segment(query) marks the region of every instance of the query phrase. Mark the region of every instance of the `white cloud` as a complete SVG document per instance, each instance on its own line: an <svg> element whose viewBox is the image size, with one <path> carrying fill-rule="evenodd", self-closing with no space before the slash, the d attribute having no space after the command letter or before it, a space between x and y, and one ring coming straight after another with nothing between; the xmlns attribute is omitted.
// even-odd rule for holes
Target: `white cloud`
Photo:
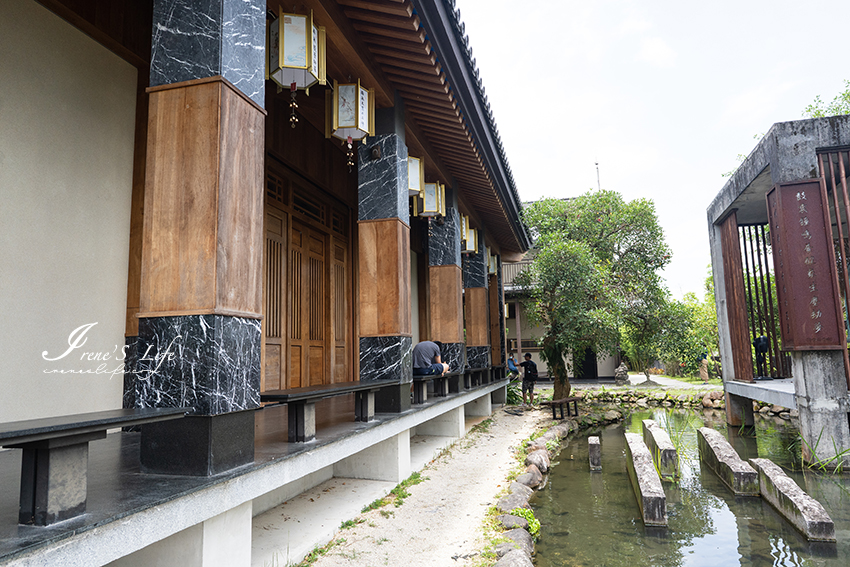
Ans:
<svg viewBox="0 0 850 567"><path fill-rule="evenodd" d="M677 56L676 52L669 46L665 40L659 37L643 38L639 50L636 56L636 60L646 62L658 67L667 68L672 67L675 63Z"/></svg>

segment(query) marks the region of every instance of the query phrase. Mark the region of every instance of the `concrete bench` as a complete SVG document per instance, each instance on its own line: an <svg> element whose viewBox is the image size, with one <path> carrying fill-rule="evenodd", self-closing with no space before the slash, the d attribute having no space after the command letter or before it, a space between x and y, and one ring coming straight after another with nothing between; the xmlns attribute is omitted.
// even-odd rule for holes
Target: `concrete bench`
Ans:
<svg viewBox="0 0 850 567"><path fill-rule="evenodd" d="M667 432L665 431L653 420L646 419L642 421L643 439L649 450L652 456L661 479L672 481L679 477L678 458L677 450L673 444Z"/></svg>
<svg viewBox="0 0 850 567"><path fill-rule="evenodd" d="M279 390L272 390L261 393L261 402L275 402L279 404L288 404L288 442L305 442L313 440L316 432L315 409L315 404L322 399L351 393L355 393L355 420L366 422L374 419L375 393L384 387L400 384L396 379L387 380L347 382L343 383L317 385Z"/></svg>
<svg viewBox="0 0 850 567"><path fill-rule="evenodd" d="M577 403L581 398L577 397L568 397L563 399L541 402L541 405L551 406L553 415L553 419L564 419L564 407L565 405L567 410L566 415L568 417L572 415L578 416ZM557 417L556 410L560 410L560 418ZM570 413L570 404L572 404L573 410L573 414Z"/></svg>
<svg viewBox="0 0 850 567"><path fill-rule="evenodd" d="M21 472L19 523L44 526L85 513L87 492L88 442L106 437L107 430L181 418L192 408L150 408L146 409L122 409L4 423L0 424L0 447L19 448L23 450Z"/></svg>

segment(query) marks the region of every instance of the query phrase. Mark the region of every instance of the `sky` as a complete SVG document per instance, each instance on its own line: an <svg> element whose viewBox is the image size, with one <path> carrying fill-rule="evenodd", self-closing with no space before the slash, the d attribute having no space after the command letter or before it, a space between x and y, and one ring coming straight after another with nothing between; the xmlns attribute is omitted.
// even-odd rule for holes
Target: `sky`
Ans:
<svg viewBox="0 0 850 567"><path fill-rule="evenodd" d="M844 79L850 79L850 53L846 50L850 5L848 0L749 0L696 2L657 0L538 1L456 0L506 152L521 200L574 197L597 187L597 167L602 188L620 192L625 199L651 198L674 256L663 274L674 298L691 291L701 297L710 262L706 209L727 180L722 175L738 166L737 154L747 155L773 123L802 119L804 108L818 96L828 102L844 89Z"/></svg>

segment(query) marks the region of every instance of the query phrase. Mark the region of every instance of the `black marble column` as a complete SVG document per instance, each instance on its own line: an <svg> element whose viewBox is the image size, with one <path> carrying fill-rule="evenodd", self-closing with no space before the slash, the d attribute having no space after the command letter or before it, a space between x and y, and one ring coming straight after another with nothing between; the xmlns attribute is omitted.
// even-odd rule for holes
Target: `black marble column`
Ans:
<svg viewBox="0 0 850 567"><path fill-rule="evenodd" d="M408 151L401 138L395 134L385 134L368 138L360 143L358 151L358 221L399 218L409 226L408 167Z"/></svg>
<svg viewBox="0 0 850 567"><path fill-rule="evenodd" d="M466 355L467 359L466 366L473 369L484 368L490 368L490 346L468 346L466 349Z"/></svg>
<svg viewBox="0 0 850 567"><path fill-rule="evenodd" d="M462 372L466 366L466 352L465 343L447 343L443 342L441 348L441 358L442 362L449 364L450 372Z"/></svg>
<svg viewBox="0 0 850 567"><path fill-rule="evenodd" d="M488 288L488 250L483 244L479 243L479 251L476 253L465 253L463 260L463 270L464 288L477 288L479 287ZM479 235L483 236L483 231L479 231Z"/></svg>
<svg viewBox="0 0 850 567"><path fill-rule="evenodd" d="M133 380L133 407L191 407L191 415L179 420L142 426L140 459L143 472L205 476L217 474L253 460L254 409L259 408L261 329L260 320L215 314L163 317L145 317L139 319L139 336L136 343L136 363Z"/></svg>
<svg viewBox="0 0 850 567"><path fill-rule="evenodd" d="M154 0L150 82L152 87L221 75L260 106L264 107L266 2L259 0Z"/></svg>
<svg viewBox="0 0 850 567"><path fill-rule="evenodd" d="M456 207L450 204L447 208L442 224L434 220L429 220L428 237L428 250L429 266L439 266L452 265L461 266L461 239L460 216ZM450 189L446 188L447 200L449 199Z"/></svg>
<svg viewBox="0 0 850 567"><path fill-rule="evenodd" d="M408 165L408 153L403 134L403 122L399 117L399 109L384 109L380 133L360 142L358 150L358 223L391 223L400 221L409 228ZM398 381L398 386L384 388L375 395L376 412L401 412L410 408L410 384L412 380L412 338L409 327L409 317L394 318L408 323L399 323L396 334L368 334L360 336L360 381L393 379ZM405 236L397 231L391 231L401 239L386 248L391 249L402 247L409 250L409 235ZM399 298L399 303L392 305L379 305L377 309L409 309L409 298ZM384 273L378 275L378 281L393 275ZM365 250L361 249L361 254L380 253ZM381 331L374 327L370 332Z"/></svg>
<svg viewBox="0 0 850 567"><path fill-rule="evenodd" d="M254 409L259 407L261 333L259 305L239 305L244 316L225 315L229 306L210 303L197 297L181 298L177 305L157 295L165 292L154 286L142 289L142 305L150 305L150 311L140 317L138 338L133 347L135 360L124 401L136 407L187 407L192 413L183 419L142 426L141 445L141 471L168 474L212 475L253 461ZM150 87L199 88L197 84L185 85L188 81L221 77L260 107L241 101L261 115L264 102L266 3L259 0L154 0L150 74ZM188 156L192 154L192 143L206 144L209 136L226 134L226 140L215 148L220 154L206 165L213 168L263 152L250 152L247 148L263 149L262 119L248 112L238 121L195 120L196 134L183 142ZM239 177L240 188L229 195L210 188L204 196L218 205L225 199L262 201L262 169L239 161L244 170L258 173ZM225 261L231 251L241 259L252 254L243 251L254 243L232 239L218 242L217 260ZM185 269L177 253L170 257L143 258L142 270L152 274L171 263ZM146 194L181 195L179 185L173 187L154 176L146 180ZM249 297L256 295L247 280L217 282ZM262 227L262 206L254 217L249 206L240 210L241 219ZM149 144L173 144L176 136L161 132L150 134ZM144 213L155 217L163 202L150 198ZM180 167L180 155L174 161L164 160L156 164L162 171ZM153 229L155 237L174 228L166 224ZM261 261L245 261L246 266L261 266ZM198 109L186 109L193 120ZM150 96L164 96L162 88Z"/></svg>

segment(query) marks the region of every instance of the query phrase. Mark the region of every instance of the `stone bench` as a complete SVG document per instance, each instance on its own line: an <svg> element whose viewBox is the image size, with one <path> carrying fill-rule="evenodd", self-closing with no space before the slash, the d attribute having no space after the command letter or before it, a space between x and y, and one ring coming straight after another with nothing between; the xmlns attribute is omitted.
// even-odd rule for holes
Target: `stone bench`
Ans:
<svg viewBox="0 0 850 567"><path fill-rule="evenodd" d="M464 388L467 389L489 383L490 379L490 367L482 367L480 368L467 368L464 373Z"/></svg>
<svg viewBox="0 0 850 567"><path fill-rule="evenodd" d="M0 423L0 447L19 448L23 450L21 472L19 523L44 526L85 513L87 494L88 442L105 438L107 430L181 418L192 408L150 408L112 410L56 417Z"/></svg>
<svg viewBox="0 0 850 567"><path fill-rule="evenodd" d="M678 456L677 451L668 434L653 420L642 420L642 425L643 439L649 450L652 456L662 480L675 480L678 476Z"/></svg>
<svg viewBox="0 0 850 567"><path fill-rule="evenodd" d="M279 404L288 404L288 442L305 442L313 440L316 432L315 405L320 400L336 396L355 393L355 421L369 422L374 418L375 410L375 393L384 387L398 385L398 380L388 379L386 380L349 382L342 383L317 385L279 390L272 390L261 393L261 402L275 402Z"/></svg>
<svg viewBox="0 0 850 567"><path fill-rule="evenodd" d="M771 504L774 508L811 541L836 542L835 527L833 522L821 504L806 493L778 466L768 459L755 458L748 461L757 471L759 479L759 488L761 496Z"/></svg>
<svg viewBox="0 0 850 567"><path fill-rule="evenodd" d="M572 415L578 416L577 403L581 398L577 397L568 397L563 399L541 402L541 405L551 406L554 419L564 419L564 407L565 405L567 410L566 415L568 417ZM560 410L560 418L556 414L556 410ZM573 413L570 412L570 404L572 404L573 409Z"/></svg>
<svg viewBox="0 0 850 567"><path fill-rule="evenodd" d="M759 484L757 472L739 457L737 453L725 438L717 431L710 428L702 427L697 430L699 453L701 461L714 471L723 482L732 490L735 495L746 496L759 496Z"/></svg>

